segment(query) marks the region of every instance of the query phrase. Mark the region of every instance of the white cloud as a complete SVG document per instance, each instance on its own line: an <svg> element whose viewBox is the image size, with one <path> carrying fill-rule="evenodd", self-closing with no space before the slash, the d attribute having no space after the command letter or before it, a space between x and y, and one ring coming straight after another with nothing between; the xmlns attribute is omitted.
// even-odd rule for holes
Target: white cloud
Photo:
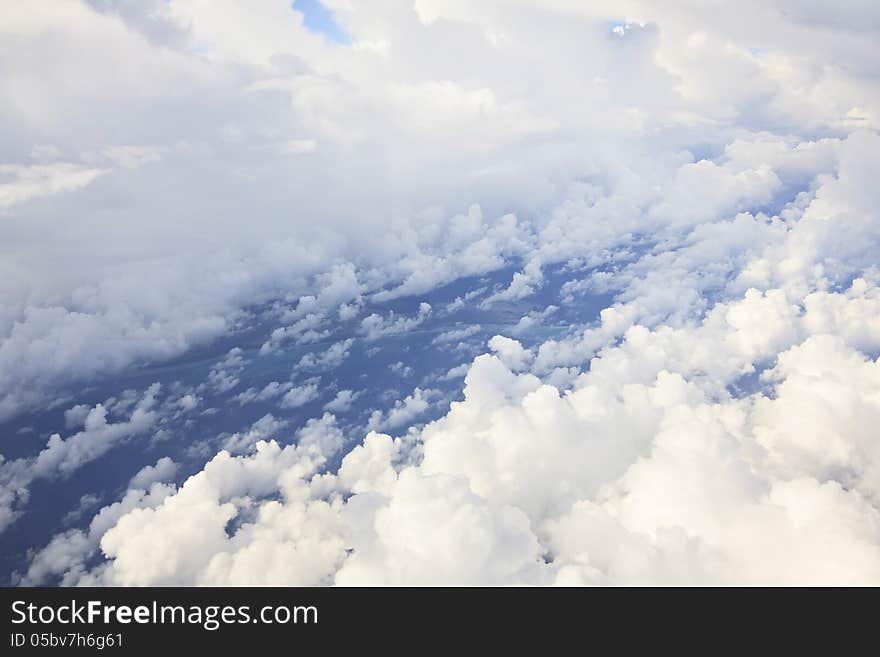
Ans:
<svg viewBox="0 0 880 657"><path fill-rule="evenodd" d="M301 358L297 366L298 370L321 371L330 370L339 366L350 354L350 349L354 342L353 338L349 338L335 343L323 352L317 354L311 353L307 354Z"/></svg>
<svg viewBox="0 0 880 657"><path fill-rule="evenodd" d="M338 391L334 399L324 405L324 410L334 413L340 413L348 411L352 405L363 393L363 391L353 391L348 389Z"/></svg>
<svg viewBox="0 0 880 657"><path fill-rule="evenodd" d="M241 431L224 437L222 444L224 450L233 454L247 453L253 451L257 442L277 439L281 431L286 428L288 422L276 418L270 414L266 414L253 423L246 431Z"/></svg>
<svg viewBox="0 0 880 657"><path fill-rule="evenodd" d="M464 377L467 373L469 369L470 365L469 363L462 363L462 364L452 368L447 371L441 378L441 380L450 380Z"/></svg>
<svg viewBox="0 0 880 657"><path fill-rule="evenodd" d="M51 435L45 447L35 457L6 461L0 460L0 532L18 517L29 496L28 486L35 480L68 476L83 465L100 457L122 441L132 436L144 433L153 427L160 415L155 409L156 397L160 388L159 384L153 384L144 393L124 421L108 422L108 408L103 404L96 404L83 419L83 429L63 439L57 432Z"/></svg>
<svg viewBox="0 0 880 657"><path fill-rule="evenodd" d="M515 272L508 287L487 297L481 304L482 307L488 307L498 302L515 301L531 296L543 282L543 274L540 261L536 259L527 263L522 272Z"/></svg>
<svg viewBox="0 0 880 657"><path fill-rule="evenodd" d="M149 490L152 484L159 482L166 482L174 478L178 470L178 464L168 457L162 457L153 465L149 465L145 466L134 475L129 483L129 488L134 489Z"/></svg>
<svg viewBox="0 0 880 657"><path fill-rule="evenodd" d="M511 328L511 332L517 335L523 334L528 332L543 325L544 321L559 310L558 306L554 305L550 305L541 311L532 311L521 317L515 325ZM565 285L563 285L563 290L565 289Z"/></svg>
<svg viewBox="0 0 880 657"><path fill-rule="evenodd" d="M650 252L623 282L631 290L592 327L573 339L574 357L589 364L564 393L531 373L516 373L530 361L520 343L498 336L490 342L498 354L477 357L467 373L463 402L453 402L447 415L398 440L374 432L344 458L338 474L319 474L304 454L288 462L282 491L300 490L294 501L258 503L265 535L249 529L231 539L247 555L276 549L272 519L293 512L311 530L293 540L304 549L290 566L273 572L278 582L546 584L661 583L861 583L880 581L880 516L876 475L880 456L868 430L877 423L880 362L860 351L880 349L880 334L873 322L877 274L868 268L855 277L834 260L837 243L803 242L820 207L827 221L860 221L861 206L848 203L845 213L828 205L844 171L825 194L820 186L784 229L768 224L771 240L730 259L733 271L750 272L771 252L795 253L804 262L757 287L745 287L728 273L725 297L688 316L676 316L681 298L669 298L664 278L645 286L646 277L664 273L662 267L688 261L687 271L715 253L714 240L734 227L751 229L748 221L694 231L688 243L660 265ZM139 542L121 538L137 528L134 517L107 534L106 549L112 561L101 576L122 582L266 581L235 556L223 559L225 571L204 567L220 547L202 547L202 566L184 565L172 572L135 568ZM374 414L373 428L394 421L428 404L418 389L386 414ZM729 391L739 378L763 369L757 389L739 397ZM245 487L263 479L255 476L227 479ZM833 276L852 281L847 287L832 286ZM153 537L152 520L136 531ZM304 572L301 559L309 559L315 570Z"/></svg>
<svg viewBox="0 0 880 657"><path fill-rule="evenodd" d="M521 344L515 340L508 338L504 336L496 335L488 341L488 346L501 360L507 367L514 371L520 371L527 368L534 356L532 352L523 348Z"/></svg>
<svg viewBox="0 0 880 657"><path fill-rule="evenodd" d="M235 347L228 352L225 358L211 369L208 376L208 383L215 392L220 393L228 392L234 388L239 384L239 375L247 362L243 356L241 348Z"/></svg>
<svg viewBox="0 0 880 657"><path fill-rule="evenodd" d="M430 316L432 310L429 303L421 302L418 311L413 317L398 316L391 310L385 318L375 313L364 318L361 323L361 329L367 340L376 340L380 338L408 332L420 325Z"/></svg>
<svg viewBox="0 0 880 657"><path fill-rule="evenodd" d="M474 335L480 332L481 328L480 324L472 324L461 328L451 329L443 332L437 336L432 340L432 344L442 344L452 342L458 342Z"/></svg>
<svg viewBox="0 0 880 657"><path fill-rule="evenodd" d="M877 451L868 429L877 425L878 281L878 123L876 9L860 2L824 10L814 3L781 12L775 3L662 3L504 2L335 3L336 15L353 42L339 47L309 32L289 3L173 2L61 3L49 13L13 2L0 25L0 121L4 152L0 184L0 420L7 420L130 367L167 360L222 335L272 318L278 323L260 353L277 355L288 345L336 339L325 351L302 356L297 368L322 372L342 364L354 341L334 337L341 319L370 341L411 332L434 315L426 302L412 315L362 309L525 262L507 286L482 302L530 302L558 263L579 274L559 291L568 318L590 292L615 296L597 320L546 340L548 309L528 309L510 333L541 341L532 348L499 336L467 370L463 398L443 417L396 439L375 432L346 456L338 474L321 471L343 439L330 414L309 422L293 446L261 441L284 429L272 419L226 438L228 447L181 487L131 491L87 531L65 531L34 557L25 582L142 584L509 583L870 583L880 581ZM69 473L158 422L153 392L65 412L68 438L55 433L40 454L0 463L0 527L22 510L33 478ZM206 386L175 397L176 413L194 409L202 392L228 393L241 385L244 352L235 348L210 370ZM428 412L434 393L421 389L369 417L372 428L402 429ZM294 407L318 397L317 383L276 384L237 393L238 401L277 399ZM474 306L482 291L447 305L449 312ZM99 546L108 561L90 570L86 565ZM340 410L355 397L350 391L327 405ZM608 16L623 16L619 29L609 30Z"/></svg>
<svg viewBox="0 0 880 657"><path fill-rule="evenodd" d="M423 390L417 387L413 390L412 394L408 395L402 400L397 400L392 408L384 413L379 410L374 410L369 419L368 426L369 430L384 430L400 428L409 424L428 410L431 404L430 399L437 392L432 390Z"/></svg>
<svg viewBox="0 0 880 657"><path fill-rule="evenodd" d="M204 470L185 482L178 493L152 508L139 508L125 515L101 540L101 549L114 559L113 566L97 575L102 583L139 584L166 582L215 583L324 582L343 557L345 544L339 535L338 504L310 498L299 477L309 476L341 445L342 437L331 414L310 422L299 433L298 443L281 449L276 443L257 442L255 454L248 457L232 457L226 452L219 453ZM226 535L225 524L248 506L248 499L263 497L280 485L284 487L283 500L261 505L253 523L242 525L232 538ZM297 545L293 555L287 548ZM148 557L142 550L150 546Z"/></svg>
<svg viewBox="0 0 880 657"><path fill-rule="evenodd" d="M318 387L318 383L307 383L300 386L291 388L280 400L280 407L288 409L297 408L306 404L318 398L319 396Z"/></svg>
<svg viewBox="0 0 880 657"><path fill-rule="evenodd" d="M63 475L69 474L83 464L97 458L113 446L116 442L129 436L144 432L154 424L157 415L153 408L156 395L159 391L159 385L155 384L146 391L126 422L108 423L106 407L98 403L85 418L83 430L63 440L58 433L51 435L46 446L37 456L33 463L33 474L37 477L47 477L58 472Z"/></svg>
<svg viewBox="0 0 880 657"><path fill-rule="evenodd" d="M155 483L146 490L137 488L129 489L119 501L100 509L91 521L87 530L73 529L55 536L48 545L36 553L31 560L27 571L18 583L27 586L46 585L52 577L61 576L61 585L73 584L80 577L86 576L86 562L96 552L101 537L122 517L135 508L149 508L157 505L174 492L174 487Z"/></svg>
<svg viewBox="0 0 880 657"><path fill-rule="evenodd" d="M53 163L29 165L0 164L0 211L7 210L17 205L36 198L77 190L88 185L100 176L108 173L107 169L92 168L71 163Z"/></svg>
<svg viewBox="0 0 880 657"><path fill-rule="evenodd" d="M251 387L232 398L242 405L244 405L258 401L267 402L272 400L290 390L294 385L290 382L285 382L271 381L265 385L262 389Z"/></svg>
<svg viewBox="0 0 880 657"><path fill-rule="evenodd" d="M414 371L413 368L402 361L398 361L389 365L389 369L401 377L406 378L412 375Z"/></svg>

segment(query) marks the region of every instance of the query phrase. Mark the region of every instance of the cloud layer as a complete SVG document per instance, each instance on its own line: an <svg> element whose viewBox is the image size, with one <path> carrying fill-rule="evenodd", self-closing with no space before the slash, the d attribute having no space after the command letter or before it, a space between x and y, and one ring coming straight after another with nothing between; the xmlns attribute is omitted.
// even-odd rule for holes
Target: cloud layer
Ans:
<svg viewBox="0 0 880 657"><path fill-rule="evenodd" d="M348 41L313 32L290 2L69 2L50 15L13 1L0 28L0 244L0 421L10 423L76 397L76 390L265 325L267 338L255 346L229 344L196 385L146 386L126 397L69 406L60 431L22 457L0 461L0 527L23 514L33 482L61 480L138 435L161 445L165 426L188 433L199 467L182 470L177 457L151 458L86 526L60 531L32 555L21 583L112 584L420 584L880 583L880 250L878 12L870 3L711 3L459 1L324 1ZM390 368L406 385L367 409L379 372L367 373L361 390L336 384L338 370L389 347L401 350ZM212 442L201 439L206 396L225 396L240 409L270 403L274 410ZM480 282L444 306L422 296L468 277ZM419 371L421 347L456 357L432 377ZM289 371L254 383L247 367L290 359ZM451 403L438 385L464 375L462 398ZM457 311L470 318L436 333L432 324ZM597 320L560 325L594 303ZM295 424L274 415L296 410L312 415ZM357 424L340 420L353 409L363 414ZM480 318L504 317L503 328Z"/></svg>

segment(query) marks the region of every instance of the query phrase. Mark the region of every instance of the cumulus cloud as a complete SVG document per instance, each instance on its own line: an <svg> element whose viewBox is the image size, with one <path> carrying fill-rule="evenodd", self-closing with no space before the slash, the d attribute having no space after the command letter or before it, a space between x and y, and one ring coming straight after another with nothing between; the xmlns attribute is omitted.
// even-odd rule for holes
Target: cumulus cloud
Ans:
<svg viewBox="0 0 880 657"><path fill-rule="evenodd" d="M865 82L875 52L864 31L832 17L749 5L753 22L768 45L758 57L729 9L683 13L633 1L620 39L607 33L608 7L562 2L543 7L496 2L476 12L425 3L412 7L336 6L335 18L352 38L352 48L339 48L308 31L295 7L269 5L244 14L232 5L211 9L177 0L140 10L127 3L64 3L64 10L37 17L21 2L8 11L3 28L8 73L0 93L8 139L2 242L17 246L1 269L0 413L6 418L46 401L54 389L114 373L134 363L170 358L233 328L243 307L281 299L292 308L267 352L291 340L323 340L336 317L353 321L366 295L380 301L427 291L442 283L498 269L516 257L528 263L503 294L519 297L540 285L540 265L593 253L660 224L690 224L767 201L793 181L764 146L761 160L743 166L737 150L720 159L687 151L696 142L716 153L769 126L780 134L830 134L876 128L877 99ZM534 251L537 233L567 236ZM48 70L31 53L42 52L63 66ZM447 38L468 46L449 59ZM530 208L528 222L507 209L511 207ZM217 110L208 117L194 109L208 102ZM125 61L135 76L121 74L114 61ZM241 223L242 208L261 207ZM531 57L533 43L542 43L541 58ZM819 19L829 21L825 32L812 29ZM52 200L58 189L65 193L63 206ZM248 25L231 34L226 25Z"/></svg>
<svg viewBox="0 0 880 657"><path fill-rule="evenodd" d="M450 369L439 378L442 380L451 380L459 378L463 378L467 373L469 369L469 363L463 363L459 365Z"/></svg>
<svg viewBox="0 0 880 657"><path fill-rule="evenodd" d="M483 308L499 302L520 300L534 294L543 281L543 274L540 260L535 259L526 264L522 272L515 273L508 287L489 296L480 304Z"/></svg>
<svg viewBox="0 0 880 657"><path fill-rule="evenodd" d="M178 464L172 459L168 457L162 457L153 465L149 465L145 466L134 475L129 483L129 488L134 489L149 490L152 484L159 482L166 482L174 478L178 470Z"/></svg>
<svg viewBox="0 0 880 657"><path fill-rule="evenodd" d="M528 350L524 349L520 343L504 336L497 335L489 340L488 345L491 350L496 353L503 363L509 368L514 371L519 371L525 369L533 358L534 354Z"/></svg>
<svg viewBox="0 0 880 657"><path fill-rule="evenodd" d="M101 570L84 576L131 583L265 581L248 567L253 554L268 555L278 548L274 520L293 513L310 532L291 538L290 565L274 571L276 582L359 584L396 583L422 584L795 583L866 583L880 579L880 517L876 474L880 457L870 433L878 418L877 398L880 337L874 321L877 278L873 270L834 262L835 250L804 249L803 234L827 197L820 186L783 229L767 224L774 238L730 264L737 272L753 272L769 251L795 253L812 263L742 290L742 277L727 275L723 296L694 317L677 319L678 301L669 298L664 285L641 285L645 274L658 271L641 264L622 282L633 290L582 335L570 338L576 352L594 339L589 366L563 391L527 370L531 356L519 342L496 335L489 343L496 355L480 355L467 370L463 401L453 402L447 415L400 439L374 432L344 457L337 473L321 473L310 454L291 455L283 482L263 489L263 496L281 489L286 499L258 502L258 525L196 547L204 556L173 571L135 568L147 548L128 536L155 536L159 521L141 510L107 534L103 545L110 562ZM419 389L386 413L374 414L372 429L410 422L410 411L424 409L426 396ZM699 229L676 257L693 261L710 256L716 232ZM825 221L859 221L860 204L822 205ZM734 391L740 378L758 373L758 388L743 395ZM252 487L266 480L255 472L226 484ZM219 570L215 556L227 541L236 545ZM259 469L263 457L254 454L234 467ZM322 427L331 446L340 444L326 415ZM198 476L216 478L213 464L229 459L221 454ZM285 449L264 445L278 463ZM210 491L211 505L227 498ZM233 503L223 521L239 512ZM834 287L831 275L849 283Z"/></svg>
<svg viewBox="0 0 880 657"><path fill-rule="evenodd" d="M271 381L265 385L262 389L251 387L239 394L233 397L241 406L259 401L262 402L268 402L289 391L294 385L290 382L285 382Z"/></svg>
<svg viewBox="0 0 880 657"><path fill-rule="evenodd" d="M364 318L361 323L361 329L367 340L376 340L382 337L390 336L408 332L420 325L430 316L432 310L430 304L423 302L419 305L418 313L410 317L398 316L392 311L385 317L375 313Z"/></svg>
<svg viewBox="0 0 880 657"><path fill-rule="evenodd" d="M88 185L100 176L107 173L108 169L97 169L71 163L53 163L28 165L0 164L0 201L0 211L7 210L18 204L43 196L49 196L63 192L76 190Z"/></svg>
<svg viewBox="0 0 880 657"><path fill-rule="evenodd" d="M350 354L350 349L354 343L354 339L348 338L332 345L324 351L318 354L312 353L307 354L301 358L297 366L298 370L308 370L321 371L333 369L339 366Z"/></svg>
<svg viewBox="0 0 880 657"><path fill-rule="evenodd" d="M433 339L432 344L440 344L452 342L458 342L474 335L482 330L480 324L475 324L460 328L456 328L445 331Z"/></svg>
<svg viewBox="0 0 880 657"><path fill-rule="evenodd" d="M216 392L221 393L227 392L236 387L239 383L238 377L247 361L242 355L242 350L236 346L228 352L225 358L214 366L210 371L208 377L208 383Z"/></svg>
<svg viewBox="0 0 880 657"><path fill-rule="evenodd" d="M542 326L546 320L559 310L559 307L552 304L540 311L532 311L521 317L511 329L512 333L517 335L526 333ZM563 285L562 293L567 294L566 289L568 282Z"/></svg>
<svg viewBox="0 0 880 657"><path fill-rule="evenodd" d="M136 403L125 420L114 422L108 421L108 408L99 402L84 416L82 429L64 439L57 432L51 435L46 445L35 457L4 461L0 460L0 530L5 529L20 513L29 496L28 486L35 480L68 476L83 465L100 457L120 442L132 436L145 433L155 425L159 415L156 409L156 397L160 389L159 384L152 384Z"/></svg>
<svg viewBox="0 0 880 657"><path fill-rule="evenodd" d="M402 361L398 361L391 364L389 369L396 374L404 378L411 376L415 370L411 366Z"/></svg>
<svg viewBox="0 0 880 657"><path fill-rule="evenodd" d="M352 405L363 393L363 391L355 391L348 389L338 391L335 397L324 405L324 410L334 413L340 413L348 411Z"/></svg>
<svg viewBox="0 0 880 657"><path fill-rule="evenodd" d="M427 411L431 404L430 399L436 395L436 391L430 389L424 390L416 387L411 394L407 395L404 399L395 401L394 406L386 412L374 410L369 419L368 426L369 430L380 430L395 429L405 426Z"/></svg>
<svg viewBox="0 0 880 657"><path fill-rule="evenodd" d="M444 383L465 375L462 395L441 418L416 427L445 393L419 387L389 408L369 408L368 435L343 456L344 437L331 412L295 428L270 416L207 444L223 448L178 489L168 484L174 462L156 462L135 475L130 490L83 528L58 533L31 561L22 583L109 584L439 584L880 583L880 456L871 430L878 422L880 191L874 180L880 150L875 9L849 2L831 11L761 2L696 4L632 2L333 3L334 17L352 40L342 48L311 32L290 2L243 8L175 0L167 3L60 2L51 14L12 2L0 27L0 112L5 159L0 168L0 273L0 420L8 421L118 373L177 357L224 334L262 330L259 365L294 352L295 371L321 373L343 365L358 339L377 344L471 310L490 334L489 351L439 377ZM170 416L192 410L210 393L298 408L320 397L317 380L263 383L239 391L248 361L240 347L210 364L205 385L169 396L176 408L158 408L158 390L72 406L42 452L0 463L0 528L23 510L32 481L71 473ZM404 312L384 304L425 295L464 277L476 277L444 300ZM441 347L477 334L474 321L431 334ZM324 406L343 413L359 395L350 386ZM598 298L597 317L563 325ZM487 274L520 268L497 287ZM496 323L478 314L513 310ZM401 372L419 363L398 355Z"/></svg>
<svg viewBox="0 0 880 657"><path fill-rule="evenodd" d="M343 558L345 543L339 535L338 504L311 498L301 478L314 473L341 444L342 436L331 414L312 421L299 431L296 444L282 448L275 442L257 441L255 454L248 457L233 457L227 452L220 452L203 471L187 480L176 495L167 497L159 506L138 508L127 514L101 539L101 550L115 558L113 567L87 576L102 583L146 584L156 582L223 583L288 582L306 581L321 584ZM279 485L284 488L283 498L273 503L261 504L253 521L242 525L231 538L225 531L226 523L248 508L249 501L277 490ZM151 544L150 559L142 551ZM294 554L287 549L295 546Z"/></svg>
<svg viewBox="0 0 880 657"><path fill-rule="evenodd" d="M319 397L318 385L315 381L291 388L280 400L280 407L289 409L298 408Z"/></svg>
<svg viewBox="0 0 880 657"><path fill-rule="evenodd" d="M237 432L227 436L223 436L222 447L228 452L234 454L251 452L259 441L272 439L276 438L288 423L284 420L277 419L271 414L266 414L257 420L246 430Z"/></svg>
<svg viewBox="0 0 880 657"><path fill-rule="evenodd" d="M151 507L160 503L175 490L173 487L154 482L147 491L136 487L129 489L120 500L100 509L90 522L87 530L73 529L55 536L48 545L37 552L31 560L26 573L18 578L18 583L25 586L34 586L45 585L55 577L60 576L62 585L75 583L78 578L85 576L88 571L86 563L97 551L101 537L122 517L135 508Z"/></svg>

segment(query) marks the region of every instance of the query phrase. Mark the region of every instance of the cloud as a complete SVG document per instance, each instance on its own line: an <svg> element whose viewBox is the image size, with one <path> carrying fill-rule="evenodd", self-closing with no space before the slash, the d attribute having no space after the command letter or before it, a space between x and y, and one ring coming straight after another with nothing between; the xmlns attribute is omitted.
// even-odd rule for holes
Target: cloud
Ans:
<svg viewBox="0 0 880 657"><path fill-rule="evenodd" d="M247 430L238 432L227 436L223 436L222 448L231 454L250 453L259 441L275 439L287 425L287 421L277 419L271 414L266 414L254 422Z"/></svg>
<svg viewBox="0 0 880 657"><path fill-rule="evenodd" d="M474 324L460 328L451 329L440 334L432 340L432 344L442 344L452 342L458 342L474 335L481 331L481 326L478 324Z"/></svg>
<svg viewBox="0 0 880 657"><path fill-rule="evenodd" d="M299 407L320 397L316 381L264 383L238 391L248 361L238 346L212 365L205 384L158 399L158 389L82 405L80 390L186 354L223 336L259 333L266 360L296 349L296 370L323 373L344 363L358 337L375 343L441 321L445 312L499 313L514 301L517 316L480 324L521 340L496 335L470 365L451 368L444 379L466 374L462 391L443 416L415 428L442 395L419 387L388 409L370 408L369 428L405 435L370 434L342 456L343 435L329 412L296 431L271 416L204 445L226 445L178 489L159 483L127 493L88 528L62 531L34 556L22 581L76 584L441 584L871 583L880 581L877 450L868 428L877 426L879 189L876 11L863 2L825 11L814 4L781 12L774 3L626 3L624 21L619 4L570 2L337 3L333 18L351 39L345 47L312 33L289 3L113 3L62 2L51 14L14 2L0 26L0 136L5 148L0 180L0 421L16 420L75 396L64 416L67 437L54 433L42 451L0 463L0 527L24 510L31 482L72 473L132 436L167 430L162 420L193 409L208 392ZM486 278L446 289L452 302L426 297L439 286L521 266L500 290ZM432 300L404 313L384 305L406 297ZM347 389L326 405L341 413L357 395ZM300 345L336 341L300 357Z"/></svg>
<svg viewBox="0 0 880 657"><path fill-rule="evenodd" d="M292 388L280 399L280 407L287 409L297 408L306 404L318 398L319 396L318 387L317 383L309 383Z"/></svg>
<svg viewBox="0 0 880 657"><path fill-rule="evenodd" d="M451 380L459 378L463 378L469 370L470 364L468 363L463 363L457 366L450 369L444 374L440 377L442 381L443 380Z"/></svg>
<svg viewBox="0 0 880 657"><path fill-rule="evenodd" d="M92 519L87 530L74 529L57 535L43 548L34 555L25 574L16 583L26 586L35 586L44 585L54 577L61 576L61 584L71 584L88 572L86 563L97 551L100 539L119 519L135 508L152 507L157 505L174 492L174 487L154 482L147 490L132 488L127 491L120 500L100 509Z"/></svg>
<svg viewBox="0 0 880 657"><path fill-rule="evenodd" d="M63 205L50 196L9 206L1 240L17 247L2 270L0 370L17 376L0 378L1 412L7 417L45 402L51 390L110 375L133 363L168 359L231 329L242 307L282 298L299 301L322 323L341 311L349 321L360 297L374 292L379 300L425 292L445 282L498 269L515 257L548 263L601 248L614 231L620 237L661 224L703 221L765 201L790 182L774 160L741 164L687 152L697 142L715 153L760 130L836 136L856 128L875 128L876 100L863 76L875 69L872 44L858 25L836 17L821 34L814 29L815 12L780 12L754 5L753 24L768 45L760 58L750 54L752 34L741 31L728 6L686 14L634 1L624 39L607 39L607 8L563 2L541 8L494 3L484 10L463 12L423 4L417 11L363 5L334 12L353 42L343 49L310 32L290 7L266 7L244 14L230 5L210 10L179 0L137 9L129 3L70 3L51 16L35 16L23 5L10 11L4 24L8 74L0 91L7 134L8 198L64 187ZM570 238L532 253L536 232L549 236L563 221L542 225L549 214L564 215L583 203L585 212L561 233ZM319 144L305 159L278 152L279 143L301 150ZM535 288L532 282L514 276L513 296ZM460 45L460 58L448 58L448 38ZM414 207L409 221L386 207ZM528 222L503 208L530 208ZM64 65L47 69L32 51ZM325 335L323 327L303 331L308 340ZM123 75L112 63L120 60L137 75ZM241 208L261 207L241 223ZM530 57L533 43L542 43L541 58ZM246 24L248 37L225 29ZM569 196L567 180L583 187ZM584 205L581 192L600 195ZM210 116L192 108L212 105Z"/></svg>
<svg viewBox="0 0 880 657"><path fill-rule="evenodd" d="M297 370L316 371L324 371L333 369L339 366L350 354L350 349L354 343L354 338L349 338L335 343L323 352L318 354L311 353L307 354L301 358L297 366Z"/></svg>
<svg viewBox="0 0 880 657"><path fill-rule="evenodd" d="M390 311L385 318L375 313L364 318L361 323L361 330L367 340L376 340L380 338L408 332L420 325L429 317L432 311L430 303L421 302L416 315L409 317L395 315L394 311Z"/></svg>
<svg viewBox="0 0 880 657"><path fill-rule="evenodd" d="M369 430L379 430L396 429L411 423L415 419L427 411L430 406L430 400L437 392L432 390L423 390L417 387L413 392L402 400L397 400L392 408L384 413L379 410L374 410L369 419L368 426Z"/></svg>
<svg viewBox="0 0 880 657"><path fill-rule="evenodd" d="M532 260L524 267L523 271L515 273L508 287L489 296L481 302L481 307L488 307L498 302L517 301L532 295L542 283L544 277L539 260Z"/></svg>
<svg viewBox="0 0 880 657"><path fill-rule="evenodd" d="M389 369L401 377L406 378L412 375L414 371L413 368L402 361L398 361L389 365Z"/></svg>
<svg viewBox="0 0 880 657"><path fill-rule="evenodd" d="M586 365L564 391L525 369L531 359L522 344L498 335L489 342L496 355L477 356L467 371L463 401L454 401L446 415L397 439L374 432L345 456L337 473L320 472L307 441L283 449L263 443L267 456L229 457L221 453L191 482L214 478L231 492L206 494L217 516L214 543L204 543L206 530L169 551L192 547L203 556L175 567L138 565L151 541L170 519L137 509L104 536L107 567L89 576L124 583L267 581L250 566L255 554L279 564L276 518L299 517L295 535L280 533L295 546L280 551L292 562L270 568L275 582L359 584L585 584L866 583L880 579L880 517L876 474L880 456L867 428L877 424L880 361L868 354L880 350L880 336L873 320L878 277L857 258L846 264L836 261L837 244L817 222L863 221L872 210L848 193L845 204L832 193L858 173L843 170L816 187L810 200L792 205L787 225L738 219L692 230L671 258L646 252L621 279L621 300L603 312L599 322L570 339L573 358ZM731 250L716 298L668 296L663 267L692 271L716 256L719 234ZM417 389L386 413L374 412L370 427L404 426L427 407L429 394ZM228 538L219 528L249 506L223 501L246 489L258 519ZM760 280L753 274L770 253L787 253L794 263ZM163 504L164 514L184 518L186 499L182 490ZM762 230L770 238L758 246L740 234ZM250 473L218 479L219 464ZM738 392L742 377L756 376L753 388ZM701 286L701 277L685 277L681 288ZM325 436L331 425L326 415L316 436ZM693 304L690 315L681 314L681 299Z"/></svg>
<svg viewBox="0 0 880 657"><path fill-rule="evenodd" d="M265 385L262 389L251 387L239 394L233 397L241 406L258 401L263 402L268 402L289 391L294 385L290 382L285 382L271 381Z"/></svg>
<svg viewBox="0 0 880 657"><path fill-rule="evenodd" d="M282 448L273 442L258 441L254 455L247 457L232 457L226 452L219 453L203 471L186 481L177 494L166 498L160 506L133 510L121 519L101 540L101 550L115 559L113 567L95 575L104 583L192 582L233 584L248 582L308 581L317 584L322 582L344 556L344 541L339 537L334 505L310 498L297 477L313 473L341 445L342 437L331 414L311 421L298 433L297 444ZM227 535L225 526L251 498L260 498L280 484L285 486L284 499L261 507L253 522L241 526L232 538ZM152 544L149 558L142 550ZM286 547L298 544L294 555Z"/></svg>
<svg viewBox="0 0 880 657"><path fill-rule="evenodd" d="M30 166L11 164L0 164L0 211L7 210L17 205L36 198L77 190L88 185L100 176L108 173L107 169L92 168L71 163L54 163L50 164L35 164Z"/></svg>
<svg viewBox="0 0 880 657"><path fill-rule="evenodd" d="M69 474L83 464L97 458L109 449L119 440L145 431L153 425L158 415L153 409L156 395L159 391L159 384L153 384L145 393L132 412L128 420L124 422L110 423L107 418L107 409L101 404L97 404L86 416L83 430L64 439L57 433L51 436L46 446L37 456L33 463L33 474L37 477L46 477L58 472L63 475Z"/></svg>
<svg viewBox="0 0 880 657"><path fill-rule="evenodd" d="M153 465L149 465L145 466L134 475L129 483L129 488L134 489L149 490L152 484L159 482L166 482L174 478L179 468L178 464L168 457L162 457Z"/></svg>
<svg viewBox="0 0 880 657"><path fill-rule="evenodd" d="M220 393L228 392L234 388L239 384L239 380L238 376L243 369L247 361L242 355L242 350L236 346L228 352L225 358L211 369L208 376L208 382L215 392Z"/></svg>
<svg viewBox="0 0 880 657"><path fill-rule="evenodd" d="M159 416L155 408L157 395L160 389L159 384L154 384L148 388L130 411L126 420L115 422L108 421L108 407L100 403L94 406L84 417L82 429L64 439L57 432L51 435L45 447L33 458L25 457L9 461L0 460L0 532L18 517L29 496L28 486L35 480L67 477L83 465L99 458L119 443L133 436L145 433L154 426Z"/></svg>
<svg viewBox="0 0 880 657"><path fill-rule="evenodd" d="M514 371L520 371L526 368L534 356L531 352L523 348L520 343L504 336L497 335L489 340L488 345L491 350L496 353L502 362L509 368Z"/></svg>
<svg viewBox="0 0 880 657"><path fill-rule="evenodd" d="M532 311L520 318L515 325L511 328L511 332L517 335L526 333L543 325L544 321L558 311L559 307L555 305L549 305L541 311ZM563 285L563 293L565 293L567 283Z"/></svg>
<svg viewBox="0 0 880 657"><path fill-rule="evenodd" d="M463 480L441 475L424 477L417 470L409 469L400 474L392 500L376 512L373 529L353 542L354 553L335 577L339 585L396 584L440 585L451 582L488 585L541 582L542 578L540 556L541 548L529 528L528 520L522 512L511 507L489 508L469 489Z"/></svg>
<svg viewBox="0 0 880 657"><path fill-rule="evenodd" d="M324 410L334 413L340 413L348 411L352 405L364 392L360 391L355 392L349 389L338 391L334 399L324 405Z"/></svg>

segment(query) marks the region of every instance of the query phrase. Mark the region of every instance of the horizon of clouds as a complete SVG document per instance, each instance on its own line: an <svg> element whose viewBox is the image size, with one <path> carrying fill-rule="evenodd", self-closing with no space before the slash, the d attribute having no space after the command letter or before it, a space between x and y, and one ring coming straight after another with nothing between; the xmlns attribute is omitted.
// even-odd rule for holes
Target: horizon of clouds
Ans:
<svg viewBox="0 0 880 657"><path fill-rule="evenodd" d="M606 3L430 0L322 3L346 39L323 38L290 2L60 2L58 14L40 15L15 2L0 32L0 117L0 235L5 247L0 272L0 421L35 412L76 385L186 353L263 316L278 326L252 357L233 347L202 385L152 410L149 391L126 423L108 424L101 406L70 409L71 437L52 436L46 454L68 447L70 468L167 414L195 410L201 389L233 393L241 406L259 399L294 408L319 399L327 411L296 428L267 416L248 430L232 432L199 473L179 482L173 460L154 462L84 530L60 532L34 559L22 581L111 584L360 584L863 583L880 581L880 445L869 429L878 418L880 198L871 173L880 169L878 9L855 1L830 10L813 3ZM557 266L569 277L551 306L531 308L508 335L491 336L465 368L449 362L447 378L464 374L463 395L439 420L412 424L442 396L425 382L369 411L365 430L348 452L337 419L365 390L322 391L318 379L294 380L339 368L354 346L422 329L441 312L420 297L444 284L514 266L507 281L460 301L465 308L523 304L539 295ZM527 346L519 340L559 309L601 294L614 296L597 321ZM312 343L287 380L258 388L240 385L245 364ZM0 462L8 523L38 470L38 459ZM472 337L482 328L474 324L427 338L440 345ZM418 304L405 313L382 305L407 298ZM294 445L274 442L281 433L297 436Z"/></svg>

